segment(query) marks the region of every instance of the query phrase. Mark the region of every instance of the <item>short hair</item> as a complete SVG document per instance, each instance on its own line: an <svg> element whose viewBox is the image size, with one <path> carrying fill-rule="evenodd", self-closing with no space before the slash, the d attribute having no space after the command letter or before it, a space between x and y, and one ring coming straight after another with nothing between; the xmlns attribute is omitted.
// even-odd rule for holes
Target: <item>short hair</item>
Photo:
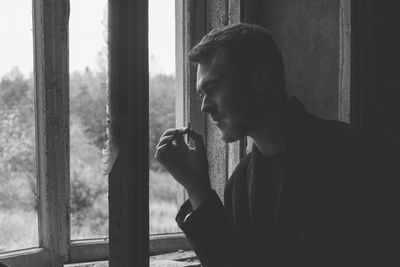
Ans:
<svg viewBox="0 0 400 267"><path fill-rule="evenodd" d="M239 23L212 30L206 35L202 39L188 54L189 61L196 63L204 63L211 59L218 50L226 48L228 58L244 71L249 70L256 66L263 65L267 67L269 73L275 84L284 94L285 84L284 66L281 54L274 41L270 31L260 26L244 23Z"/></svg>

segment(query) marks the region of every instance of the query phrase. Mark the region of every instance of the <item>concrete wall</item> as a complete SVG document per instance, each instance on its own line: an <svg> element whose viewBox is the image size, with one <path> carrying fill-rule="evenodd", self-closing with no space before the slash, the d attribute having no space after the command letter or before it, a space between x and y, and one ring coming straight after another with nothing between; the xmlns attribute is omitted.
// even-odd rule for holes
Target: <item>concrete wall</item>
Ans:
<svg viewBox="0 0 400 267"><path fill-rule="evenodd" d="M247 2L245 6L245 21L259 24L271 30L276 41L283 54L286 72L286 87L289 95L298 97L305 105L309 111L321 117L329 119L338 119L339 60L339 15L340 1L324 0L273 0L263 1L257 0Z"/></svg>
<svg viewBox="0 0 400 267"><path fill-rule="evenodd" d="M352 28L352 80L352 120L355 125L369 131L383 136L400 145L399 137L400 133L400 104L399 106L400 92L399 65L400 63L400 39L398 33L398 26L400 22L400 17L398 14L400 7L400 2L395 0L382 2L370 0L365 1L354 2L352 8L353 23Z"/></svg>

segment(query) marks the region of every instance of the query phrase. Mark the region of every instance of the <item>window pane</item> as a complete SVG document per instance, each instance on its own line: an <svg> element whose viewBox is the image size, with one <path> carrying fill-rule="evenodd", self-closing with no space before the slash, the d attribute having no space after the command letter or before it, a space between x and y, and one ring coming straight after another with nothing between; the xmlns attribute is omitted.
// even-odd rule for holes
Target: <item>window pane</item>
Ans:
<svg viewBox="0 0 400 267"><path fill-rule="evenodd" d="M33 74L32 2L31 0L22 1L0 1L0 34L1 38L0 47L0 238L0 251L12 250L38 246L37 184L36 175L34 99Z"/></svg>
<svg viewBox="0 0 400 267"><path fill-rule="evenodd" d="M149 68L150 74L149 81L150 99L149 122L150 142L149 146L150 176L150 206L150 234L161 233L174 232L178 231L175 219L177 211L177 197L178 191L176 182L162 166L154 159L155 147L161 135L166 129L175 127L175 0L149 0Z"/></svg>
<svg viewBox="0 0 400 267"><path fill-rule="evenodd" d="M107 119L106 112L107 90L107 0L70 0L70 22L69 26L70 36L69 40L70 44L70 176L71 208L71 240L108 236L108 177L102 170L102 151L105 147Z"/></svg>

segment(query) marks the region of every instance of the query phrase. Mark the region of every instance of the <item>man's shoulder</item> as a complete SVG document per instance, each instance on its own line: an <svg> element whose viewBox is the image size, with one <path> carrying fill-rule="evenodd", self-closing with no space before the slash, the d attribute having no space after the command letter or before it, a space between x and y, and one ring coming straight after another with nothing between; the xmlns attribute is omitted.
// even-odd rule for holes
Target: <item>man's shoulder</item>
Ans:
<svg viewBox="0 0 400 267"><path fill-rule="evenodd" d="M335 120L319 118L314 116L308 126L308 132L314 132L322 136L328 136L332 138L341 139L345 138L346 139L354 137L363 134L360 130L352 126L348 123Z"/></svg>
<svg viewBox="0 0 400 267"><path fill-rule="evenodd" d="M316 175L316 177L324 177L336 182L339 181L357 184L362 182L374 184L378 181L377 177L388 177L393 176L399 172L396 162L400 162L397 155L400 150L399 145L395 146L383 137L352 126L346 123L332 120L317 119L314 127L310 127L307 136L304 140L304 151L301 155L310 167L311 171L321 175ZM358 178L362 179L354 182ZM369 181L366 177L370 177Z"/></svg>
<svg viewBox="0 0 400 267"><path fill-rule="evenodd" d="M334 120L330 120L318 118L315 117L308 126L304 135L303 141L306 148L312 150L317 150L322 154L342 151L357 150L365 148L370 144L373 139L374 138L363 131L354 127L347 123Z"/></svg>

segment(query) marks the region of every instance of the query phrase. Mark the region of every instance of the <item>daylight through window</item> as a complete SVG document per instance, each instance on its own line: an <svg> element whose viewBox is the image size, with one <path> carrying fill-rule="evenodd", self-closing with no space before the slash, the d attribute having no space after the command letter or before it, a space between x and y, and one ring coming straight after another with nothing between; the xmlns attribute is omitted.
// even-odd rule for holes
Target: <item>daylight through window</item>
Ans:
<svg viewBox="0 0 400 267"><path fill-rule="evenodd" d="M2 38L0 44L0 238L0 252L38 246L37 186L36 167L35 132L34 92L33 79L33 51L32 28L32 1L0 1L0 34Z"/></svg>
<svg viewBox="0 0 400 267"><path fill-rule="evenodd" d="M149 176L150 182L149 187L150 201L149 205L150 211L150 234L167 233L176 232L179 230L174 219L179 205L178 200L179 189L178 185L165 169L154 159L155 147L160 137L165 130L169 128L175 128L175 123L176 119L175 112L175 89L176 85L175 78L175 0L149 0L149 71L150 75L149 80L149 134L149 160L150 164L149 169Z"/></svg>
<svg viewBox="0 0 400 267"><path fill-rule="evenodd" d="M70 68L70 192L71 214L71 240L90 238L108 237L108 182L107 175L102 170L102 151L105 147L107 120L106 110L107 94L107 0L70 0L69 42Z"/></svg>

